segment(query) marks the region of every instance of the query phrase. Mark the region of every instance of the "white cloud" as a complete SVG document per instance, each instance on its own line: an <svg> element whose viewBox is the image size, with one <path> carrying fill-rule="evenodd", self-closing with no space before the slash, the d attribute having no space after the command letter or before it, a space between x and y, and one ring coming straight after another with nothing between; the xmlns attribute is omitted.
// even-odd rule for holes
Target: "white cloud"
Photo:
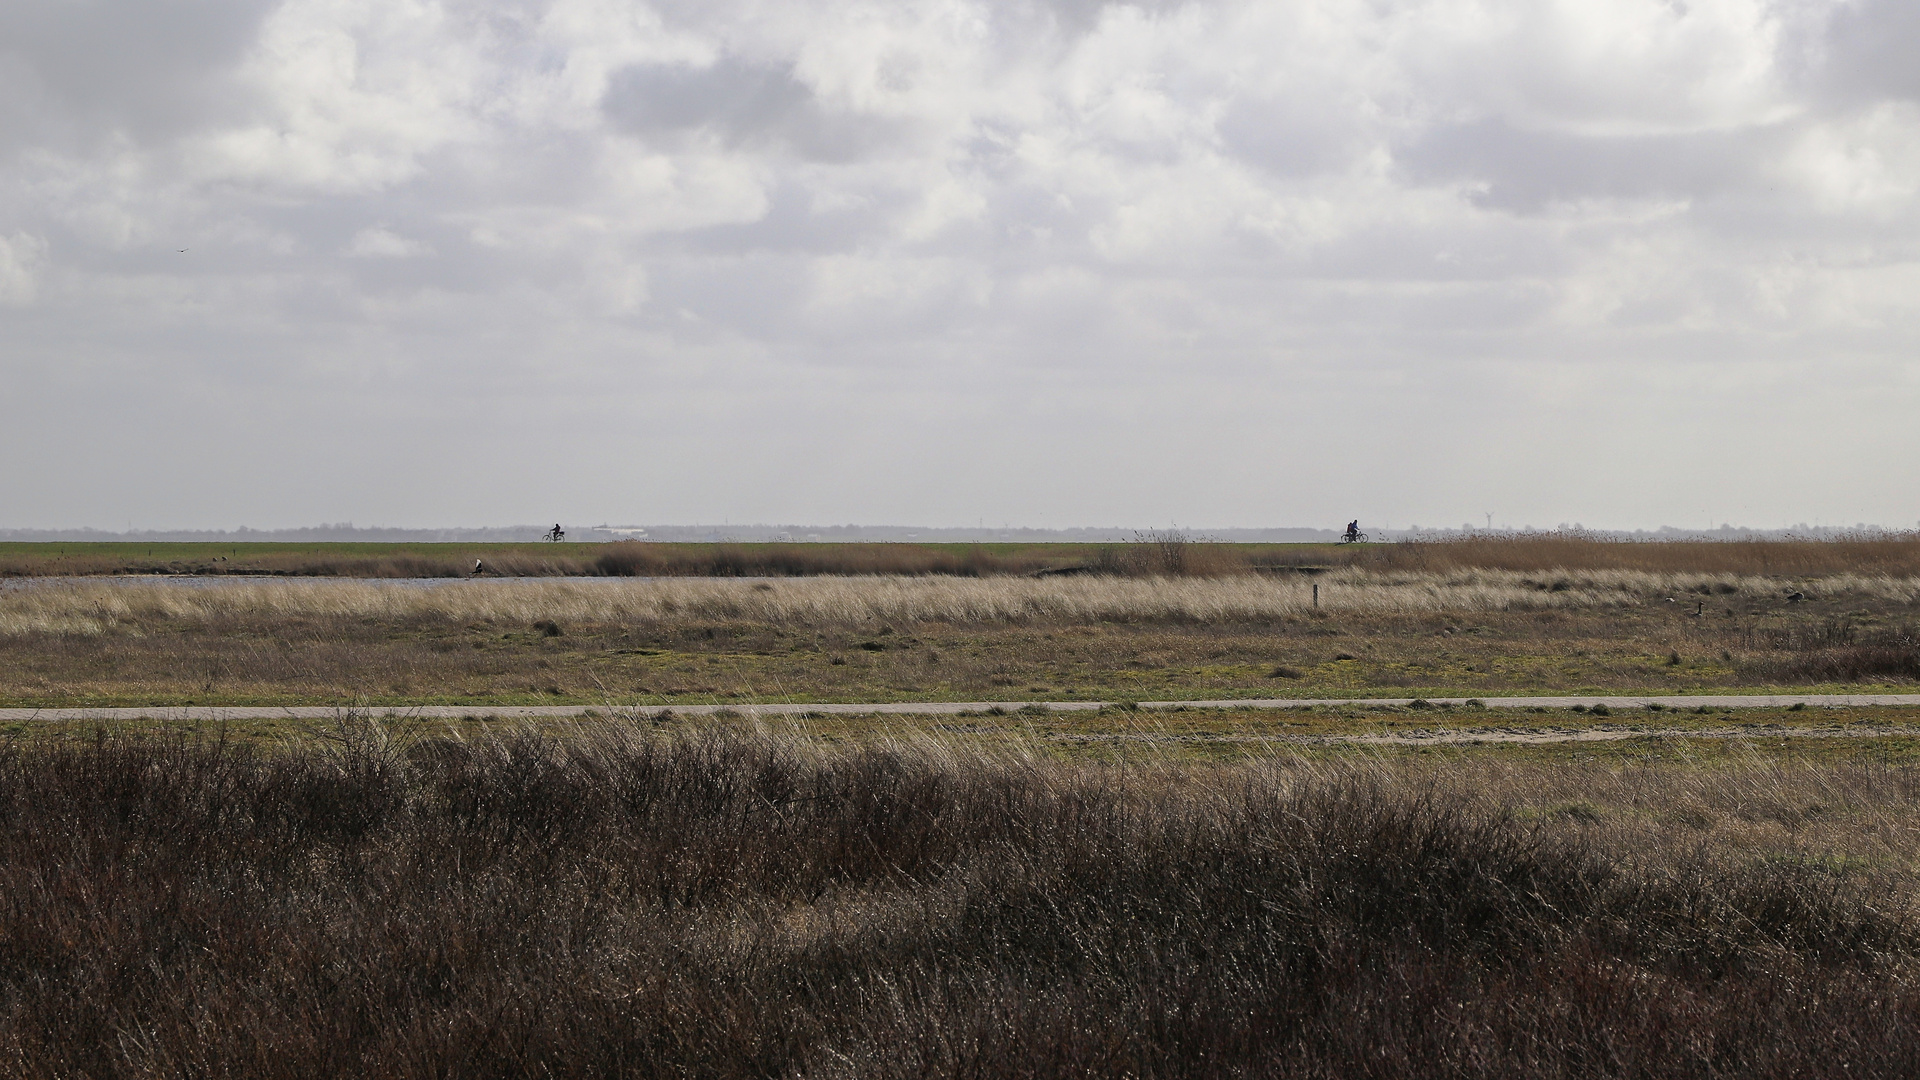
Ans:
<svg viewBox="0 0 1920 1080"><path fill-rule="evenodd" d="M196 170L208 180L236 180L280 188L349 192L380 189L418 174L421 156L448 144L481 138L490 82L497 73L483 54L484 35L433 0L287 0L265 22L259 40L236 75L254 94L256 121L215 129L189 146Z"/></svg>
<svg viewBox="0 0 1920 1080"><path fill-rule="evenodd" d="M1881 103L1861 113L1837 121L1810 127L1778 166L1780 174L1805 187L1819 208L1832 213L1862 212L1876 216L1884 214L1896 220L1910 216L1920 189L1920 104L1905 101Z"/></svg>
<svg viewBox="0 0 1920 1080"><path fill-rule="evenodd" d="M405 238L383 227L376 226L360 230L346 247L345 254L357 258L409 258L431 254L432 248L418 241Z"/></svg>
<svg viewBox="0 0 1920 1080"><path fill-rule="evenodd" d="M37 297L39 272L47 251L46 240L24 233L16 233L10 236L0 235L0 304L19 306L31 304Z"/></svg>

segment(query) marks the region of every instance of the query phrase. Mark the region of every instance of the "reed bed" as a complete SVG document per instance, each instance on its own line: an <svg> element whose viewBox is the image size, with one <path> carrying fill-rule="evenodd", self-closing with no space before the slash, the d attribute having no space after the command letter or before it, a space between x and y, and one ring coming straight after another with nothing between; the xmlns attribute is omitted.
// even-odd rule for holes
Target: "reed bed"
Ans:
<svg viewBox="0 0 1920 1080"><path fill-rule="evenodd" d="M1920 577L1920 532L1868 532L1832 539L1697 541L1616 541L1573 531L1473 536L1342 547L1335 554L1341 561L1378 570L1457 571L1467 569L1492 569L1541 573L1565 570L1624 570L1671 574L1709 574L1772 577L1827 577L1852 574L1894 577Z"/></svg>
<svg viewBox="0 0 1920 1080"><path fill-rule="evenodd" d="M1745 765L1723 770L1261 760L1209 767L1144 758L1124 766L1077 764L918 739L838 749L768 732L667 733L609 723L575 733L397 742L350 718L322 741L261 753L227 743L113 739L0 747L0 1060L10 1077L249 1078L510 1076L893 1077L1906 1077L1920 1064L1920 923L1913 907L1920 785L1912 769Z"/></svg>
<svg viewBox="0 0 1920 1080"><path fill-rule="evenodd" d="M692 578L593 582L478 580L426 587L325 580L232 583L201 587L138 583L47 582L0 590L0 634L99 634L124 626L164 622L188 624L280 618L534 622L542 620L643 623L697 619L821 625L879 621L1015 624L1117 622L1212 624L1257 622L1301 616L1317 609L1325 613L1404 615L1542 611L1608 611L1684 599L1738 595L1778 602L1785 588L1830 599L1852 597L1908 605L1920 600L1920 579L1845 575L1787 583L1774 579L1631 571L1597 571L1538 576L1513 571L1379 572L1351 569L1318 577L1262 575L1210 578L1132 578L1085 576L1058 578L825 577L770 581Z"/></svg>
<svg viewBox="0 0 1920 1080"><path fill-rule="evenodd" d="M495 575L508 577L651 576L807 576L821 574L945 574L971 576L1028 573L1094 559L1094 545L1048 544L971 545L615 542L543 544L111 544L0 544L0 578L28 576L93 576L127 574L190 574L220 577L243 576L348 577L383 579L466 577L479 560ZM1245 552L1239 552L1230 565L1244 566Z"/></svg>

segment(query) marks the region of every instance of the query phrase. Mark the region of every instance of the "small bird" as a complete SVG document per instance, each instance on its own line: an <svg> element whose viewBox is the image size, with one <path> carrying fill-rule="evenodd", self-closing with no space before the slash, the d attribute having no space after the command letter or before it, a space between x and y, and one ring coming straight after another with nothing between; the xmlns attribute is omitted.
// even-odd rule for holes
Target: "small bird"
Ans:
<svg viewBox="0 0 1920 1080"><path fill-rule="evenodd" d="M1796 591L1785 596L1788 603L1800 603L1806 598L1802 592Z"/></svg>
<svg viewBox="0 0 1920 1080"><path fill-rule="evenodd" d="M474 566L471 572L472 575L476 576L481 574L485 571L481 560L476 559Z"/></svg>
<svg viewBox="0 0 1920 1080"><path fill-rule="evenodd" d="M1704 601L1697 602L1697 608L1694 613L1690 613L1692 617L1700 617L1703 615L1704 607Z"/></svg>

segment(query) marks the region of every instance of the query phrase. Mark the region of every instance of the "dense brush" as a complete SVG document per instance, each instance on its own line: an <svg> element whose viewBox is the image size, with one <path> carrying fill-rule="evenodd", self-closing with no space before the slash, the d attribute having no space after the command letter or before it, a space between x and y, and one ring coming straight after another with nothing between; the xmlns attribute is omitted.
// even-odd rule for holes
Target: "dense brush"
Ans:
<svg viewBox="0 0 1920 1080"><path fill-rule="evenodd" d="M1573 813L1529 810L1561 782L1540 771L1444 774L1382 765L1086 766L916 742L833 750L773 735L665 734L609 725L574 735L387 743L376 728L348 722L328 745L260 755L231 745L105 739L77 745L14 744L0 760L0 1052L8 1075L56 1077L587 1076L1898 1076L1920 1067L1909 858L1849 862L1787 843L1766 852L1699 824L1645 831L1674 807L1819 805L1873 823L1856 839L1872 850L1884 822L1911 819L1915 785L1896 769L1808 777L1758 769L1725 781L1594 773L1576 784L1606 805Z"/></svg>

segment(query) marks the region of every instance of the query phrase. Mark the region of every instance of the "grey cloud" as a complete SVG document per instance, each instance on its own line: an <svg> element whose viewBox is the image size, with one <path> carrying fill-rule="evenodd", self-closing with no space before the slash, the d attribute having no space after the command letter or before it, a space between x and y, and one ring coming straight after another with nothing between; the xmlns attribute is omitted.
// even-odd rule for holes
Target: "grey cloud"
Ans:
<svg viewBox="0 0 1920 1080"><path fill-rule="evenodd" d="M677 65L638 65L620 70L612 76L601 108L613 123L632 134L652 137L698 130L711 132L731 146L781 144L810 160L842 162L864 158L900 137L900 126L889 121L826 109L808 86L794 77L790 67L754 65L728 56L705 68Z"/></svg>
<svg viewBox="0 0 1920 1080"><path fill-rule="evenodd" d="M1362 132L1355 131L1348 116L1335 113L1318 102L1296 101L1261 101L1243 98L1230 102L1216 126L1226 151L1272 174L1287 177L1306 176L1343 167L1369 146Z"/></svg>
<svg viewBox="0 0 1920 1080"><path fill-rule="evenodd" d="M0 5L0 99L0 133L0 146L30 138L37 141L96 137L104 129L130 135L139 141L161 138L204 123L239 104L225 90L224 79L256 36L260 22L274 5L271 0L151 0L139 3L113 3L106 0L24 1Z"/></svg>
<svg viewBox="0 0 1920 1080"><path fill-rule="evenodd" d="M1497 118L1430 128L1398 149L1395 162L1409 179L1419 184L1478 183L1485 187L1470 197L1480 206L1530 213L1553 203L1592 198L1630 199L1707 197L1751 182L1757 165L1780 148L1792 132L1787 125L1670 135L1596 136L1516 128Z"/></svg>
<svg viewBox="0 0 1920 1080"><path fill-rule="evenodd" d="M1920 5L1908 0L1860 0L1836 10L1827 34L1822 81L1832 90L1850 98L1920 100L1920 59L1915 56L1920 43Z"/></svg>
<svg viewBox="0 0 1920 1080"><path fill-rule="evenodd" d="M1032 6L1040 14L1071 35L1083 34L1095 27L1108 9L1121 6L1128 6L1150 11L1164 11L1179 7L1179 0L1074 0L1035 0Z"/></svg>
<svg viewBox="0 0 1920 1080"><path fill-rule="evenodd" d="M876 7L861 0L659 0L665 33L631 1L452 0L391 18L364 0L283 0L290 28L256 81L229 78L259 32L266 0L0 0L0 456L47 463L0 491L0 524L292 524L314 521L813 519L1300 522L1349 520L1351 500L1381 504L1400 520L1458 520L1477 512L1657 525L1708 490L1773 510L1781 466L1838 478L1780 513L1872 516L1920 497L1914 479L1848 466L1920 453L1910 264L1920 249L1920 204L1903 185L1905 113L1855 125L1864 104L1916 95L1902 49L1920 35L1908 0L1873 0L1804 16L1778 57L1739 5L1696 5L1688 20L1722 23L1750 81L1677 71L1665 43L1621 46L1619 82L1639 63L1677 95L1670 118L1636 99L1635 123L1793 113L1782 125L1691 135L1599 139L1519 117L1603 116L1609 90L1576 81L1541 91L1524 73L1583 55L1573 35L1412 41L1392 24L1458 13L1452 0L1321 5L1310 58L1257 28L1276 24L1270 0L1154 0L1149 10L1182 12L1171 32L1102 0L976 0ZM262 185L191 167L210 148L290 169L368 154L402 162L366 186ZM889 102L907 121L859 114L808 81L823 62L881 71L899 59L923 77ZM354 79L298 51L337 29L354 35ZM1691 437L1732 449L1704 465L1662 445L1683 419ZM1800 433L1773 458L1751 451L1758 416ZM1567 430L1602 431L1620 456L1597 458ZM128 242L90 224L93 211L128 218ZM1584 200L1671 200L1646 215ZM719 55L717 64L631 64L661 55ZM1586 29L1620 19L1617 6L1589 5ZM1679 102L1696 89L1724 113Z"/></svg>
<svg viewBox="0 0 1920 1080"><path fill-rule="evenodd" d="M770 191L767 211L758 221L704 227L683 232L676 245L686 251L712 256L771 251L820 254L849 251L886 238L888 212L897 212L902 201L898 197L876 200L865 205L822 212L814 207L808 191L797 183L780 183Z"/></svg>
<svg viewBox="0 0 1920 1080"><path fill-rule="evenodd" d="M1172 11L1188 4L1192 0L996 0L993 6L994 22L1000 29L1017 28L1016 33L1027 35L1037 31L1063 31L1067 37L1078 37L1092 30L1109 9L1126 7L1157 13ZM683 29L704 28L737 15L746 5L735 6L739 0L650 0L650 6L668 25Z"/></svg>

